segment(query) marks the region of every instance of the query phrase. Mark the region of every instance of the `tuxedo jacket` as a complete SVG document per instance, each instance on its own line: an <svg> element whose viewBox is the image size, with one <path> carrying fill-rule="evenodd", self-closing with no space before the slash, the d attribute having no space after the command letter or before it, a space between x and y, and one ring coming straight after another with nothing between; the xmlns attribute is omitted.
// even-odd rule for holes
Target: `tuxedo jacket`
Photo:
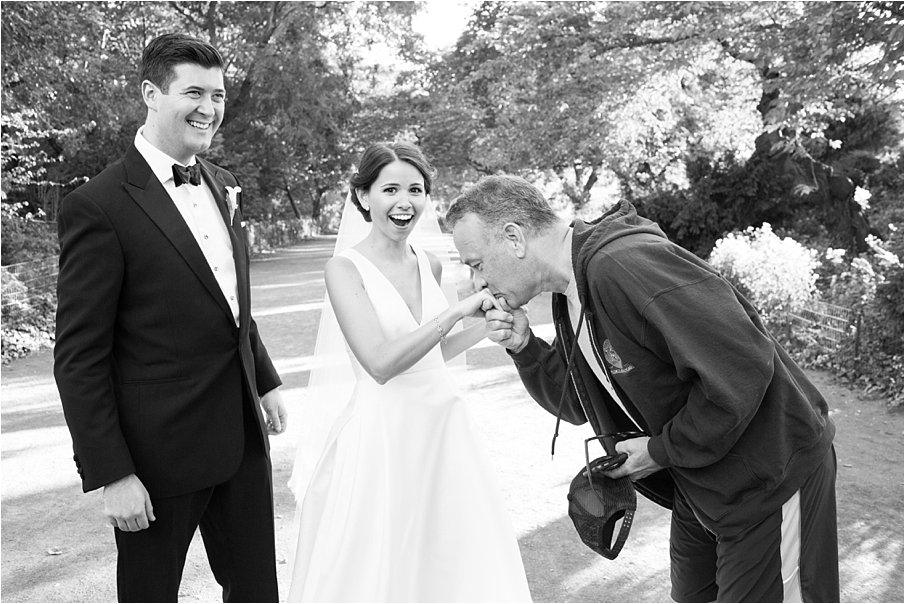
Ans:
<svg viewBox="0 0 905 604"><path fill-rule="evenodd" d="M184 494L225 481L239 468L244 448L243 405L251 405L266 451L269 443L258 397L281 384L250 314L249 255L239 209L230 218L225 187L238 185L232 173L198 158L202 174L219 207L232 244L237 279L240 314L239 327L203 253L171 198L137 149L132 145L124 157L64 198L58 217L60 248L54 372L74 448L76 465L86 492L135 472L153 498Z"/></svg>

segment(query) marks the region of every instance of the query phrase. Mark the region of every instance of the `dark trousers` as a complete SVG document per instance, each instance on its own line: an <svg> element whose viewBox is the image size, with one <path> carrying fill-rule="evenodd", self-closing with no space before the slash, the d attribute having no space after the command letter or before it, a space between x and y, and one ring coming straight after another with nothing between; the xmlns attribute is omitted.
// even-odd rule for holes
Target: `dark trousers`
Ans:
<svg viewBox="0 0 905 604"><path fill-rule="evenodd" d="M832 446L822 463L786 504L740 534L729 538L717 538L700 525L688 504L677 491L673 512L670 543L671 561L672 597L678 602L786 602L839 602L838 552L835 495L836 458Z"/></svg>
<svg viewBox="0 0 905 604"><path fill-rule="evenodd" d="M200 530L211 569L217 582L223 587L223 602L278 602L275 555L271 463L263 446L255 418L251 416L250 404L246 400L244 457L236 473L226 482L180 496L152 499L156 520L145 530L130 533L114 529L118 552L117 571L117 589L119 602L176 602L187 552L196 529Z"/></svg>

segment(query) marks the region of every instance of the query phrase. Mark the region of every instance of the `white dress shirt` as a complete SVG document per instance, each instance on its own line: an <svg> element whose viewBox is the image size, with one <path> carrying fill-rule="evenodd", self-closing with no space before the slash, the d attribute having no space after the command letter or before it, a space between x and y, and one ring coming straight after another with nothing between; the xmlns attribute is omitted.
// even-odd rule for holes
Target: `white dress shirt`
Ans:
<svg viewBox="0 0 905 604"><path fill-rule="evenodd" d="M231 242L227 228L213 195L204 179L197 186L186 184L177 187L174 181L172 169L173 164L182 164L155 147L143 136L142 127L137 132L134 142L136 148L146 161L173 201L200 248L231 310L236 326L239 326L239 308L236 271ZM194 165L197 159L193 156L187 165Z"/></svg>

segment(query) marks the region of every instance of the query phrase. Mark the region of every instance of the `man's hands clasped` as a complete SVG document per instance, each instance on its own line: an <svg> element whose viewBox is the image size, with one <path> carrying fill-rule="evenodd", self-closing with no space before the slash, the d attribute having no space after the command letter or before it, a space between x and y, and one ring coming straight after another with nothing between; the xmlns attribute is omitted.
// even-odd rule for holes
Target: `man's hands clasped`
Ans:
<svg viewBox="0 0 905 604"><path fill-rule="evenodd" d="M499 344L514 353L520 352L527 343L530 335L530 326L526 311L522 308L511 309L503 298L497 299L498 307L487 311L485 317L488 339Z"/></svg>

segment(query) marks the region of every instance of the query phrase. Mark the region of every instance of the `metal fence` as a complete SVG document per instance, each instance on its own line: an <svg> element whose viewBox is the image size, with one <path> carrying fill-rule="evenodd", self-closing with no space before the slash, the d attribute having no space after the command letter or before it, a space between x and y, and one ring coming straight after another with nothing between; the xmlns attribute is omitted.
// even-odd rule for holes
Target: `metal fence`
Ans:
<svg viewBox="0 0 905 604"><path fill-rule="evenodd" d="M860 315L853 309L818 300L814 300L805 308L790 314L792 328L797 335L812 339L818 346L828 352L837 351L842 345L853 341L857 355L860 332Z"/></svg>
<svg viewBox="0 0 905 604"><path fill-rule="evenodd" d="M2 279L2 308L4 316L10 309L26 305L33 300L55 292L58 270L58 256L51 256L33 261L9 265L0 267L0 279Z"/></svg>

